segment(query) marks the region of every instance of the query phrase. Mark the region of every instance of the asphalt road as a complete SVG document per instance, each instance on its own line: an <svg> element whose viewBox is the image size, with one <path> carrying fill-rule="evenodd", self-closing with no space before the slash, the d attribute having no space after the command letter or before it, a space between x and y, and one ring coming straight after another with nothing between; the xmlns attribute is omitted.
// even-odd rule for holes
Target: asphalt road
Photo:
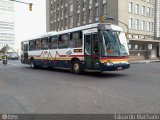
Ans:
<svg viewBox="0 0 160 120"><path fill-rule="evenodd" d="M65 113L117 113L160 113L160 63L136 64L132 64L130 69L124 71L108 72L101 74L93 72L87 72L82 75L75 75L66 70L52 69L54 70L44 69L31 69L28 65L23 65L18 61L9 61L9 64L7 66L3 66L0 60L0 113Z"/></svg>

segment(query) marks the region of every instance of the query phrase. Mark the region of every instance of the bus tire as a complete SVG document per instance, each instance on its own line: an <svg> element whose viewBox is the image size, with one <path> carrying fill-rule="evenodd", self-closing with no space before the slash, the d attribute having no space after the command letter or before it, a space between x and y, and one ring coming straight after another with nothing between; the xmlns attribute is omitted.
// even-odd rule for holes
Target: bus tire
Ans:
<svg viewBox="0 0 160 120"><path fill-rule="evenodd" d="M77 75L82 73L82 69L81 66L82 68L80 61L79 60L75 60L74 62L73 60L72 66L72 70L71 71L76 74L77 74Z"/></svg>

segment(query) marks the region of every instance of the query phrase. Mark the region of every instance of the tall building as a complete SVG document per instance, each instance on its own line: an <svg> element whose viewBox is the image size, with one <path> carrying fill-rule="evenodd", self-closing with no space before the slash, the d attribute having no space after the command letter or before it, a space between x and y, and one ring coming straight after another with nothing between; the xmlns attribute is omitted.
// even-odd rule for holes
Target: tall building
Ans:
<svg viewBox="0 0 160 120"><path fill-rule="evenodd" d="M100 15L106 15L106 0L68 0L47 0L47 30L50 31L58 31L75 27L80 26L87 24L98 22L99 20Z"/></svg>
<svg viewBox="0 0 160 120"><path fill-rule="evenodd" d="M0 0L0 49L6 45L13 46L15 44L14 29L14 5L13 1L5 0Z"/></svg>
<svg viewBox="0 0 160 120"><path fill-rule="evenodd" d="M156 36L155 35L159 36L158 35L160 30L158 26L160 24L159 21L159 16L158 14L160 6L158 5L157 4L159 0L47 0L47 31L60 31L66 29L67 29L92 23L99 22L101 16L105 16L107 18L105 22L113 23L123 27L124 31L129 33L128 34L127 36L129 40L130 58L131 60L152 59L158 59L160 55L159 49L160 47L160 42L159 40L155 40Z"/></svg>

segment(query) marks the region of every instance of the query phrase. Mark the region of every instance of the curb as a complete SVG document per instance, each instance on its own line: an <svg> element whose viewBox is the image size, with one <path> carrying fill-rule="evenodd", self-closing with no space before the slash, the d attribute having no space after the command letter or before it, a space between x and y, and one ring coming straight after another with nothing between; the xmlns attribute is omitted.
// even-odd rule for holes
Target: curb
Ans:
<svg viewBox="0 0 160 120"><path fill-rule="evenodd" d="M160 62L160 60L150 60L152 61L148 60L146 61L130 61L131 64L138 64L151 63L155 63Z"/></svg>

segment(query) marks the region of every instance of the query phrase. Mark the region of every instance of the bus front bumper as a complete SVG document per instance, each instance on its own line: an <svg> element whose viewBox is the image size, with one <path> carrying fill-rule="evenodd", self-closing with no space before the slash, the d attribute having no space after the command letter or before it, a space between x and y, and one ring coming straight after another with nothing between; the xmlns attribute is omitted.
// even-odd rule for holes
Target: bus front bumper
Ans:
<svg viewBox="0 0 160 120"><path fill-rule="evenodd" d="M115 63L117 64L111 63L101 63L100 68L101 71L111 71L122 70L130 68L130 64L128 62L126 63Z"/></svg>

